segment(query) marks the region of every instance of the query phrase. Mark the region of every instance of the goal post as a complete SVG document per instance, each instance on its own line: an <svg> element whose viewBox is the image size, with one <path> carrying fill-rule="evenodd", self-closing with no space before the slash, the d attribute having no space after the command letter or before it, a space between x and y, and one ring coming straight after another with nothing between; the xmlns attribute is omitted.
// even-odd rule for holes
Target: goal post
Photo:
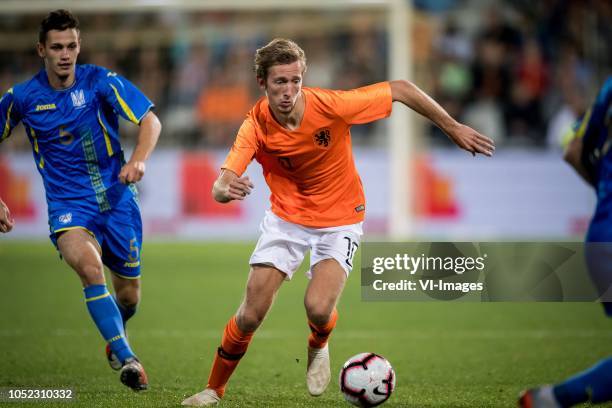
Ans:
<svg viewBox="0 0 612 408"><path fill-rule="evenodd" d="M414 138L412 134L414 130L410 111L404 109L399 109L390 116L388 143L390 159L388 229L389 237L393 240L405 239L412 234L414 222L412 208L414 176L411 157L414 150ZM389 79L412 79L411 28L412 13L409 12L408 1L404 0L392 0L388 9L390 54L389 69Z"/></svg>

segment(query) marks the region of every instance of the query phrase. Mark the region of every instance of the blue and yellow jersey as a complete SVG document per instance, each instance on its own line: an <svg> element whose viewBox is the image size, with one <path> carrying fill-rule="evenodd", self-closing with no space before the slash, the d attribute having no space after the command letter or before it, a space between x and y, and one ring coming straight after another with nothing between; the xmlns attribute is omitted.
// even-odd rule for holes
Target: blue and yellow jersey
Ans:
<svg viewBox="0 0 612 408"><path fill-rule="evenodd" d="M603 85L598 94L595 101L582 120L577 123L575 136L583 138L583 147L581 160L593 182L594 186L599 190L598 186L601 182L612 185L612 152L610 148L612 147L612 76L610 76Z"/></svg>
<svg viewBox="0 0 612 408"><path fill-rule="evenodd" d="M586 239L589 242L612 242L612 119L612 76L607 79L600 90L594 103L577 126L576 137L583 137L583 146L581 161L590 177L597 194L597 204L594 215L590 224Z"/></svg>
<svg viewBox="0 0 612 408"><path fill-rule="evenodd" d="M74 84L68 89L56 90L51 87L44 69L28 81L17 85L7 91L0 100L0 142L8 137L15 126L21 121L31 143L35 162L44 183L50 213L61 202L76 200L82 205L97 206L100 211L108 211L121 194L118 175L124 162L118 131L118 116L137 124L154 105L137 87L124 78L104 68L92 65L76 65Z"/></svg>

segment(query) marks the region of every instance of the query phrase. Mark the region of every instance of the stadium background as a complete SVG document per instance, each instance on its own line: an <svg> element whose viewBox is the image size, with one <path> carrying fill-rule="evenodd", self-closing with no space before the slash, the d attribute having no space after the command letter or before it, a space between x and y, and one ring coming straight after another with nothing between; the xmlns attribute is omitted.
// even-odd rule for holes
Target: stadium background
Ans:
<svg viewBox="0 0 612 408"><path fill-rule="evenodd" d="M277 35L294 39L304 48L309 62L304 85L346 89L388 79L393 71L389 11L378 2L332 2L321 8L291 1L279 8L260 8L257 2L229 2L224 6L196 7L194 2L88 2L4 2L0 4L0 93L33 75L42 66L34 48L39 20L55 6L73 8L81 20L83 45L79 62L103 65L129 78L155 102L164 127L159 146L147 164L147 173L140 186L145 235L143 256L144 296L139 315L130 324L132 341L149 369L154 388L145 398L126 394L104 366L99 339L86 315L75 278L45 239L48 232L44 194L22 127L0 146L0 197L7 202L17 222L13 232L0 237L0 307L0 346L9 354L1 363L0 386L68 386L76 389L83 405L120 403L169 406L201 387L224 323L238 304L246 275L246 265L269 195L256 162L248 170L257 188L247 201L223 206L213 202L209 193L219 167L247 110L260 95L251 72L253 51ZM352 128L355 155L368 200L366 241L401 237L412 240L582 240L596 197L561 160L563 139L574 120L583 113L612 67L612 6L606 1L540 0L536 1L416 0L407 6L404 45L409 54L409 78L432 95L452 114L497 141L494 159L474 158L453 148L439 131L414 115L399 135L387 121ZM390 406L512 406L516 392L526 385L552 381L584 367L609 352L610 328L595 304L522 304L366 303L359 300L359 275L353 274L340 306L341 320L333 341L333 371L352 354L369 350L387 355L398 371L398 391ZM309 400L303 386L303 340L306 333L301 302L305 280L301 275L285 287L230 388L228 406L328 406L342 403L334 385L321 400ZM398 179L411 196L403 210L410 223L398 236L391 204L397 200ZM392 176L393 137L410 139L410 150L402 151L406 173ZM125 125L123 146L133 146L137 128ZM394 116L408 110L396 104ZM280 341L289 346L279 351Z"/></svg>

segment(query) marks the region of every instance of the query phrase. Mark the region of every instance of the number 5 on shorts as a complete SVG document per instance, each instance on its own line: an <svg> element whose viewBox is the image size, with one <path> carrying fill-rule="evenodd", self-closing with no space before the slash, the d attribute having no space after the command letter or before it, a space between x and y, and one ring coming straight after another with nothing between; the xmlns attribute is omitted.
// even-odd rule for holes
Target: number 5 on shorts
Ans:
<svg viewBox="0 0 612 408"><path fill-rule="evenodd" d="M137 244L137 240L138 239L134 238L130 241L130 245L129 250L130 248L130 253L128 256L129 261L132 262L137 262L139 258L139 249Z"/></svg>

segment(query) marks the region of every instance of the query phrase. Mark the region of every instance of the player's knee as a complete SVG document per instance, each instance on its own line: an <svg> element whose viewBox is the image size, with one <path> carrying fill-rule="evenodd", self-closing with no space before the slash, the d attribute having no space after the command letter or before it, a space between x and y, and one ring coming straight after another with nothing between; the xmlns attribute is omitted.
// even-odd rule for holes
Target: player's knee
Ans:
<svg viewBox="0 0 612 408"><path fill-rule="evenodd" d="M329 320L333 311L333 304L328 304L324 302L310 302L306 299L305 304L308 320L316 325L325 325Z"/></svg>
<svg viewBox="0 0 612 408"><path fill-rule="evenodd" d="M321 326L326 324L329 322L331 314L330 313L318 312L310 312L309 314L308 312L308 317L309 321L318 326Z"/></svg>
<svg viewBox="0 0 612 408"><path fill-rule="evenodd" d="M95 263L87 263L85 264L79 265L75 268L85 287L86 286L98 284L105 284L103 269L102 265L98 265Z"/></svg>
<svg viewBox="0 0 612 408"><path fill-rule="evenodd" d="M241 307L238 312L237 317L237 322L238 326L242 331L247 332L253 332L260 326L264 319L266 314L265 310L254 308Z"/></svg>
<svg viewBox="0 0 612 408"><path fill-rule="evenodd" d="M137 306L140 301L140 292L139 288L130 288L128 289L124 289L116 293L117 301L123 306L127 308L133 308Z"/></svg>

